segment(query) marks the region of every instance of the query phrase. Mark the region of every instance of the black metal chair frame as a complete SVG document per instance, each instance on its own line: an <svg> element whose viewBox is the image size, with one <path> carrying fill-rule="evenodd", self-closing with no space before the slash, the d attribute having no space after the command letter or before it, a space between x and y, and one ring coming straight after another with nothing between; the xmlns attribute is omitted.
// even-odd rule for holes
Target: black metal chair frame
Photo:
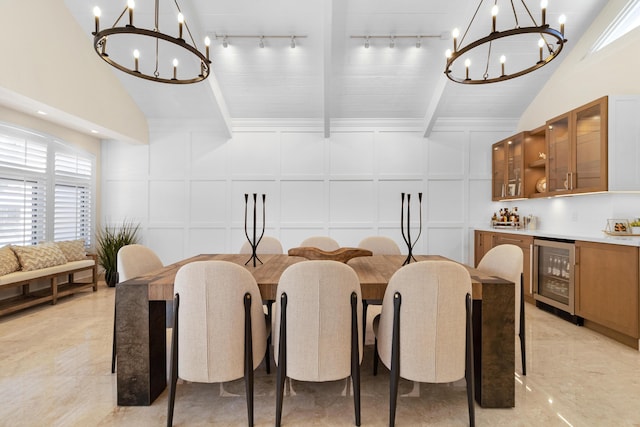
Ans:
<svg viewBox="0 0 640 427"><path fill-rule="evenodd" d="M254 422L254 380L253 357L253 344L251 314L251 294L247 292L244 296L244 310L245 314L244 337L244 375L246 391L247 408L248 416L248 426L253 426ZM175 399L176 387L178 375L178 327L179 293L174 296L174 319L171 349L170 378L167 423L168 427L172 427Z"/></svg>
<svg viewBox="0 0 640 427"><path fill-rule="evenodd" d="M286 379L287 367L287 339L286 328L287 322L286 311L288 298L286 293L282 293L281 298L280 328L279 347L276 387L276 426L281 427L284 389L284 384ZM355 417L355 426L361 426L360 377L360 366L357 317L357 295L354 291L351 295L351 374L353 389Z"/></svg>
<svg viewBox="0 0 640 427"><path fill-rule="evenodd" d="M400 310L402 298L401 294L397 291L394 295L394 310L392 340L391 368L390 377L390 396L389 427L395 426L395 420L400 372ZM472 312L472 302L471 295L467 293L465 302L466 306L466 321L465 374L470 426L475 427L474 376ZM377 341L376 337L374 349L374 359L373 374L377 376L377 371L379 359Z"/></svg>
<svg viewBox="0 0 640 427"><path fill-rule="evenodd" d="M521 350L522 370L523 375L526 376L526 360L525 337L525 314L524 291L524 282L523 275L521 272L520 285L520 316L519 329L518 333L519 337Z"/></svg>

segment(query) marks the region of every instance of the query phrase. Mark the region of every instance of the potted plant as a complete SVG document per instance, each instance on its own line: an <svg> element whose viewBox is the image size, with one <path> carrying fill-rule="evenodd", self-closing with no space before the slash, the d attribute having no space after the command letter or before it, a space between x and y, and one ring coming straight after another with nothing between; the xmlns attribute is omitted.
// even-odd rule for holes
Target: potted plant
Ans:
<svg viewBox="0 0 640 427"><path fill-rule="evenodd" d="M98 231L96 235L97 241L97 251L98 263L105 269L105 281L109 287L114 287L118 281L117 264L117 254L120 248L127 245L138 243L138 238L139 224L135 224L130 221L124 220L121 225L106 226Z"/></svg>
<svg viewBox="0 0 640 427"><path fill-rule="evenodd" d="M640 218L635 218L634 220L630 221L631 230L632 234L637 235L635 234L640 235Z"/></svg>

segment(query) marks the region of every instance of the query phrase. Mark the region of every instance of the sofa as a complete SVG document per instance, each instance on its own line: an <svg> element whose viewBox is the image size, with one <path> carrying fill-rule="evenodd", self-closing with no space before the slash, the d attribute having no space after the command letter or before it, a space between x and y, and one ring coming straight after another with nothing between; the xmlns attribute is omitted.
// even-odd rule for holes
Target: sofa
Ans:
<svg viewBox="0 0 640 427"><path fill-rule="evenodd" d="M59 297L70 295L89 288L97 292L97 267L96 256L86 253L83 240L72 240L60 242L48 242L27 246L5 246L0 249L0 290L15 288L20 288L20 295L10 296L0 300L0 315L8 314L29 307L47 302L56 303ZM77 281L75 275L82 272L90 272L90 280L84 277ZM36 283L41 284L47 281L49 286L35 290L30 287Z"/></svg>

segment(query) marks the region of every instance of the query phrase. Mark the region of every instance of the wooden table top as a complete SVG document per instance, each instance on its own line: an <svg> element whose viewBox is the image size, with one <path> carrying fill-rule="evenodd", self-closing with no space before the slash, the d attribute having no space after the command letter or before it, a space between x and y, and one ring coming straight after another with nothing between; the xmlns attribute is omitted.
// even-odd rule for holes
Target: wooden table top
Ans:
<svg viewBox="0 0 640 427"><path fill-rule="evenodd" d="M275 299L278 282L283 271L291 265L306 260L306 258L296 256L264 254L258 256L263 263L253 267L251 262L245 264L251 257L247 254L205 254L192 257L167 266L162 269L152 273L129 280L117 286L140 285L148 285L149 300L173 300L173 286L176 274L180 267L193 261L220 260L229 261L243 266L252 273L259 286L263 300ZM348 263L356 272L360 280L363 299L382 299L390 277L401 267L406 255L378 255L353 258ZM502 279L486 275L474 268L465 266L469 270L472 280L472 299L482 299L482 283L512 283ZM447 260L447 258L436 255L415 255L416 261L431 260Z"/></svg>

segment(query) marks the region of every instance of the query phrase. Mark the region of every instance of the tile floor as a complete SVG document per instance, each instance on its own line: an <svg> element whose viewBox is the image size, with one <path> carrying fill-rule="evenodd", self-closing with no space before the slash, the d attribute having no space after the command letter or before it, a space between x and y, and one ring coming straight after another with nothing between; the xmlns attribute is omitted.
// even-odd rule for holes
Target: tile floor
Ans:
<svg viewBox="0 0 640 427"><path fill-rule="evenodd" d="M101 284L97 293L88 292L60 300L56 306L46 305L0 318L0 426L153 426L166 425L166 391L150 407L116 407L116 377L110 373L110 364L114 291ZM511 409L486 409L476 406L476 423L483 426L640 426L640 353L584 328L578 327L527 304L527 346L528 376L520 377L519 353L516 357L516 407ZM222 387L218 384L181 384L178 389L174 425L192 426L205 425L246 426L246 410L243 381L235 381ZM397 426L468 426L465 386L463 382L447 385L421 385L415 390L412 382L404 381L401 386L397 417ZM293 383L294 394L285 396L283 425L353 426L353 399L344 393L345 381L325 384ZM362 425L387 425L388 403L388 374L384 369L375 379L371 374L372 346L367 346L362 369ZM256 373L255 421L258 426L273 426L275 413L274 374L267 376L262 365ZM368 341L373 337L369 330Z"/></svg>

